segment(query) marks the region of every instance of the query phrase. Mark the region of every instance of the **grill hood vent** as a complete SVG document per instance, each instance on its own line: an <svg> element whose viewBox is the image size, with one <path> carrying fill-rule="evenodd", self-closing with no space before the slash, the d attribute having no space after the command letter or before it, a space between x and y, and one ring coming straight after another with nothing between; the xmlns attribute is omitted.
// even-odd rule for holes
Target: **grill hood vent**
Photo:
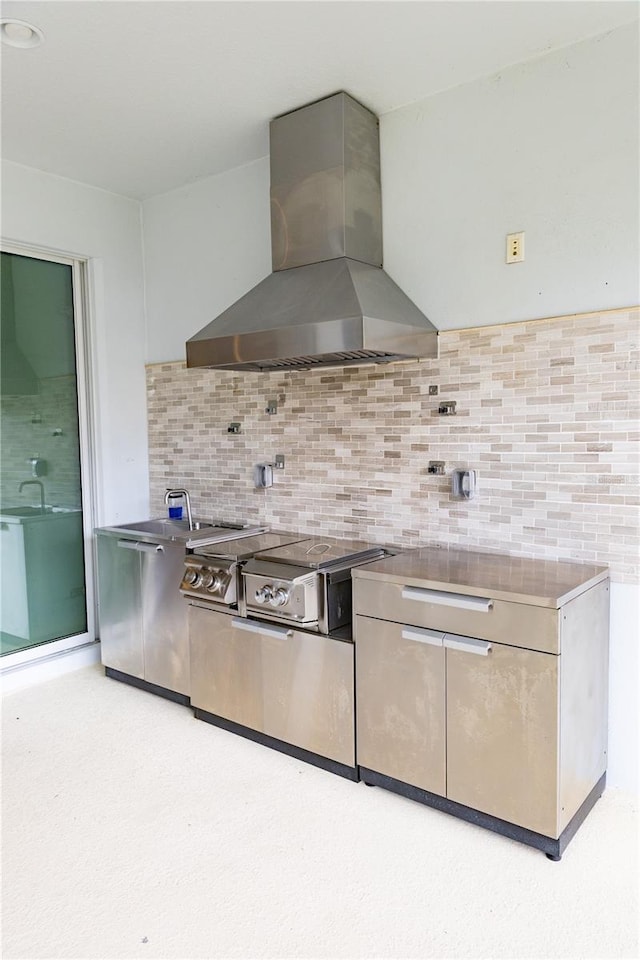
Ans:
<svg viewBox="0 0 640 960"><path fill-rule="evenodd" d="M187 366L256 371L349 365L438 356L437 329L382 269L382 238L378 122L376 116L343 92L275 119L270 125L272 273L187 342Z"/></svg>

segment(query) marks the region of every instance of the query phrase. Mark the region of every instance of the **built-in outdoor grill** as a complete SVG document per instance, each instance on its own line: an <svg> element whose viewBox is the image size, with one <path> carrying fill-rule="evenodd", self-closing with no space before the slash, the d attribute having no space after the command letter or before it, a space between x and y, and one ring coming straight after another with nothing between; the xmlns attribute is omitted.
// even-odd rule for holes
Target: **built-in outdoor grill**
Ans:
<svg viewBox="0 0 640 960"><path fill-rule="evenodd" d="M221 543L213 544L198 548L196 552L185 556L185 567L180 587L183 596L200 601L214 608L237 608L240 595L240 572L242 564L259 552L281 546L302 537L293 533L277 532L263 532L256 535L244 536Z"/></svg>
<svg viewBox="0 0 640 960"><path fill-rule="evenodd" d="M387 555L383 548L358 541L303 538L294 534L267 533L202 549L186 558L181 590L188 601L191 678L191 702L196 717L353 779L357 779L355 751L354 650L352 642L351 568Z"/></svg>
<svg viewBox="0 0 640 960"><path fill-rule="evenodd" d="M333 634L343 629L345 639L350 639L351 633L352 607L351 568L385 556L384 548L362 542L329 538L312 538L260 551L242 568L244 587L241 610L245 615L282 623L292 623L323 634Z"/></svg>

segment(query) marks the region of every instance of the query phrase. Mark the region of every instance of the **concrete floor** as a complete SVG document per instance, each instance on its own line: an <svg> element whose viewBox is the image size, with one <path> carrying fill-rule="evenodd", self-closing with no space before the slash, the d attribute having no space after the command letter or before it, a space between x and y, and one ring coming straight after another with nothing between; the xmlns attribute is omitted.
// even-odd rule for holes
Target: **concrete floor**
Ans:
<svg viewBox="0 0 640 960"><path fill-rule="evenodd" d="M540 853L377 788L367 789L193 719L189 710L104 677L96 665L3 697L3 958L39 958L383 958L638 958L638 837L635 805L631 797L607 790L557 864Z"/></svg>

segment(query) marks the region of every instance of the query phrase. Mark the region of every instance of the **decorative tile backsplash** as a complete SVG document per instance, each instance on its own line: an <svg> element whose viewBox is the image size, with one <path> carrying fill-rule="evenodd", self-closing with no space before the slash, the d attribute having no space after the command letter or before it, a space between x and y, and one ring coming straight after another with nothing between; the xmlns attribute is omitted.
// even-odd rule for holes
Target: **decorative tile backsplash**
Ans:
<svg viewBox="0 0 640 960"><path fill-rule="evenodd" d="M195 514L204 519L243 520L308 534L355 538L410 548L432 542L527 556L609 564L614 581L637 582L639 573L640 463L640 308L635 308L440 333L440 360L262 374L186 369L183 362L149 365L147 373L152 513L164 514L163 493L168 486L184 486L190 491ZM479 495L468 502L451 497L451 471L464 466L478 470ZM272 488L257 490L253 484L254 464L274 461L277 453L285 456L285 471L275 471ZM430 460L445 461L445 476L428 474ZM456 415L440 416L438 406L455 400ZM275 415L265 412L270 400L278 401ZM227 432L233 421L242 424L238 435Z"/></svg>

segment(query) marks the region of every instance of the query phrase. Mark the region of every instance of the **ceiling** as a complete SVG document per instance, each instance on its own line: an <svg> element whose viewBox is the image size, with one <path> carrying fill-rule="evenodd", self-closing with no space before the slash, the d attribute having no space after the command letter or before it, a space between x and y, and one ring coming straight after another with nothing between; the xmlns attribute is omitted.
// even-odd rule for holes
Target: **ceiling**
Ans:
<svg viewBox="0 0 640 960"><path fill-rule="evenodd" d="M131 197L142 199L268 155L268 119L338 90L345 90L380 115L448 88L498 72L503 68L604 32L638 18L636 0L548 0L470 0L373 0L290 0L286 2L232 0L4 0L1 17L26 20L43 30L46 43L35 49L2 48L2 150L4 158Z"/></svg>

